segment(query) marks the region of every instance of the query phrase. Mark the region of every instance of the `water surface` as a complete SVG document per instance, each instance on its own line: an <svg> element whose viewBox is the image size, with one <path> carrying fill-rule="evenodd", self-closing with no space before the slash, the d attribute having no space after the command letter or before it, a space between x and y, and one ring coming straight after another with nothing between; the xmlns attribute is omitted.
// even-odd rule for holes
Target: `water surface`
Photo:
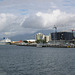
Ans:
<svg viewBox="0 0 75 75"><path fill-rule="evenodd" d="M16 46L8 45L10 46L4 45L6 46L0 46L0 75L75 75L75 48L53 48L47 47L49 48L44 48L28 47L20 46Z"/></svg>

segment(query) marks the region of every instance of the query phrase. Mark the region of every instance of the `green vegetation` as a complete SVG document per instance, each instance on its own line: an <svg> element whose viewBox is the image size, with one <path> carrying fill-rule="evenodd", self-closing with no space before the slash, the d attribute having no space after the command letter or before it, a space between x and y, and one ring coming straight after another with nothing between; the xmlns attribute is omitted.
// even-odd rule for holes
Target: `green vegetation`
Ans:
<svg viewBox="0 0 75 75"><path fill-rule="evenodd" d="M25 40L25 41L22 42L28 43L29 42Z"/></svg>
<svg viewBox="0 0 75 75"><path fill-rule="evenodd" d="M46 41L44 40L36 40L36 43L46 43Z"/></svg>

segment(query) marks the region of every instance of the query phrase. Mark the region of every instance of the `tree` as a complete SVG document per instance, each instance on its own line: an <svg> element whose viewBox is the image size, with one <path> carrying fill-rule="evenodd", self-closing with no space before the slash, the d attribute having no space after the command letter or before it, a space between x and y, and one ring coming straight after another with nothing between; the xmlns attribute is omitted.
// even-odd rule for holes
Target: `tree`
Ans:
<svg viewBox="0 0 75 75"><path fill-rule="evenodd" d="M27 43L29 42L25 40L23 42Z"/></svg>
<svg viewBox="0 0 75 75"><path fill-rule="evenodd" d="M46 41L44 40L36 40L36 43L46 43Z"/></svg>

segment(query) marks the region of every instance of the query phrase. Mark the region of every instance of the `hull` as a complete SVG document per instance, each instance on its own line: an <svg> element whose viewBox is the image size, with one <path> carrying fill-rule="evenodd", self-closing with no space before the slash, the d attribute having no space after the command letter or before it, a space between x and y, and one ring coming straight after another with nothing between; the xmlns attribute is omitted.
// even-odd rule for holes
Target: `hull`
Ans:
<svg viewBox="0 0 75 75"><path fill-rule="evenodd" d="M0 45L7 45L9 43L5 42L0 42Z"/></svg>

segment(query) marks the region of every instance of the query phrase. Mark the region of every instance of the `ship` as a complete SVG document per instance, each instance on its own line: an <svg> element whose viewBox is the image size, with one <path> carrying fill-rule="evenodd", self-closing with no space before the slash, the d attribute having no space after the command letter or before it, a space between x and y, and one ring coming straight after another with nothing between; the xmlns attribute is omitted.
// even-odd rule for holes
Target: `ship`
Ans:
<svg viewBox="0 0 75 75"><path fill-rule="evenodd" d="M11 40L7 38L2 38L4 39L0 40L0 45L5 45L10 44Z"/></svg>

